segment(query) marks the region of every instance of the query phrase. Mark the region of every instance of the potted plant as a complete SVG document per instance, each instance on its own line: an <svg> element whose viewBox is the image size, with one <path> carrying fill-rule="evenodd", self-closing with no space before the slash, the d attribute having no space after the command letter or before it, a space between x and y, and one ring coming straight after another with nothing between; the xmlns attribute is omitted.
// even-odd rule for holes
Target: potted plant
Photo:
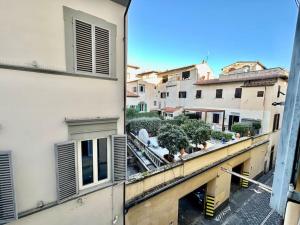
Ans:
<svg viewBox="0 0 300 225"><path fill-rule="evenodd" d="M179 152L179 150L183 148L187 148L189 144L187 135L185 133L181 128L175 125L169 124L165 124L167 125L162 126L160 130L159 131L158 140L158 144L162 147L168 149L169 153L169 154L164 155L164 158L171 162L175 161L174 160L174 155Z"/></svg>

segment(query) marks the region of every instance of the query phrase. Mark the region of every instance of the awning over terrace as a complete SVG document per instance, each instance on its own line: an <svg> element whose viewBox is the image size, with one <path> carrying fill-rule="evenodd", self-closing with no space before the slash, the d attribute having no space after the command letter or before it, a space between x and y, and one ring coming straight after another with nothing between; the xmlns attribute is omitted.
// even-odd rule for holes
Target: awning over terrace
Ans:
<svg viewBox="0 0 300 225"><path fill-rule="evenodd" d="M207 122L207 114L208 112L217 113L221 113L223 114L222 119L222 129L224 132L225 128L224 124L225 116L225 110L220 109L216 109L200 108L185 108L183 112L184 112L184 114L188 112L204 112L205 114L204 121Z"/></svg>

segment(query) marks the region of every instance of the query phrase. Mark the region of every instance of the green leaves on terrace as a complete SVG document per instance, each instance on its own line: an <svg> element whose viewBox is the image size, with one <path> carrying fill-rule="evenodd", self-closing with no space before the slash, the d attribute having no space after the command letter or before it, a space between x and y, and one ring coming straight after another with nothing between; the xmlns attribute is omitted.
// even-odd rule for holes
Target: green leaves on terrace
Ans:
<svg viewBox="0 0 300 225"><path fill-rule="evenodd" d="M169 152L169 154L174 155L182 148L187 148L189 145L189 141L187 136L183 130L178 126L170 124L166 124L160 128L158 138L158 144L162 147L167 148Z"/></svg>

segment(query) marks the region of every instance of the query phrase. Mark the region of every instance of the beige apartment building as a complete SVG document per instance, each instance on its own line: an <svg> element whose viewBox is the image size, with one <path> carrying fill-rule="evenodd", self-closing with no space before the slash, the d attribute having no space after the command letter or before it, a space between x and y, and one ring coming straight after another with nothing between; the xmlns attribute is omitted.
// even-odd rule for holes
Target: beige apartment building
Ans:
<svg viewBox="0 0 300 225"><path fill-rule="evenodd" d="M126 107L129 108L135 108L137 111L142 112L158 111L158 93L156 89L157 84L161 83L161 78L158 77L158 72L154 71L140 72L140 68L138 67L128 65L127 68L128 69L127 74L127 82L126 86L127 90Z"/></svg>
<svg viewBox="0 0 300 225"><path fill-rule="evenodd" d="M219 78L214 78L213 72L207 63L204 60L202 63L151 74L152 76L156 75L157 85L151 86L156 94L149 90L145 94L148 104L155 102L157 108L153 106L147 109L150 111L158 110L164 118L171 119L183 113L205 121L211 124L214 130L223 130L230 131L233 124L237 122L261 122L261 128L258 133L270 133L270 139L269 150L266 156L265 166L267 170L273 167L275 158L279 132L281 125L283 109L283 105L274 103L284 102L287 85L288 73L285 69L279 68L272 68L268 69L261 63L257 61L242 61L236 62L223 68ZM129 107L129 102L135 97L127 97L127 107ZM127 90L132 91L132 87L128 81L127 86ZM145 82L142 75L137 82L141 83Z"/></svg>
<svg viewBox="0 0 300 225"><path fill-rule="evenodd" d="M0 58L0 218L0 224L31 225L44 225L123 224L124 181L126 177L126 136L124 136L124 122L126 62L126 16L129 2L125 0L63 0L29 1L3 0L0 4L0 25L1 29Z"/></svg>

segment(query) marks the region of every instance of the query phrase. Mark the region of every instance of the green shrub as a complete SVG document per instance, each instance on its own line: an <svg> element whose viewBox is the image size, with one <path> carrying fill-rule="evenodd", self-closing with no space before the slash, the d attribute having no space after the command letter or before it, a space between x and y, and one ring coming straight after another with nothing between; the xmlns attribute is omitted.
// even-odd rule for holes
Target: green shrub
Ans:
<svg viewBox="0 0 300 225"><path fill-rule="evenodd" d="M225 138L226 141L228 141L232 139L232 134L219 131L212 131L211 136L212 138L218 140L222 140L222 138Z"/></svg>
<svg viewBox="0 0 300 225"><path fill-rule="evenodd" d="M205 123L204 121L193 119L188 119L190 120L186 120L181 126L181 127L187 135L188 137L192 142L192 143L196 145L204 143L205 141L210 139L211 131L211 130L210 126Z"/></svg>
<svg viewBox="0 0 300 225"><path fill-rule="evenodd" d="M169 152L169 154L174 155L182 148L186 148L190 145L189 144L188 138L184 131L178 126L170 124L166 124L160 128L158 138L158 144L162 147L167 148Z"/></svg>
<svg viewBox="0 0 300 225"><path fill-rule="evenodd" d="M261 123L259 122L254 122L253 121L252 126L255 130L259 130L261 127Z"/></svg>
<svg viewBox="0 0 300 225"><path fill-rule="evenodd" d="M128 121L127 128L127 130L130 132L137 132L141 129L146 129L149 134L155 136L156 136L161 125L161 119L156 117L143 117L141 118L130 119L132 120Z"/></svg>
<svg viewBox="0 0 300 225"><path fill-rule="evenodd" d="M127 108L126 111L126 119L128 120L136 118L149 117L155 117L159 118L159 114L156 112L140 112L133 108Z"/></svg>
<svg viewBox="0 0 300 225"><path fill-rule="evenodd" d="M233 132L240 133L241 136L248 136L248 132L250 131L251 133L252 127L250 123L240 122L242 123L237 123L233 124L231 129L232 129Z"/></svg>

